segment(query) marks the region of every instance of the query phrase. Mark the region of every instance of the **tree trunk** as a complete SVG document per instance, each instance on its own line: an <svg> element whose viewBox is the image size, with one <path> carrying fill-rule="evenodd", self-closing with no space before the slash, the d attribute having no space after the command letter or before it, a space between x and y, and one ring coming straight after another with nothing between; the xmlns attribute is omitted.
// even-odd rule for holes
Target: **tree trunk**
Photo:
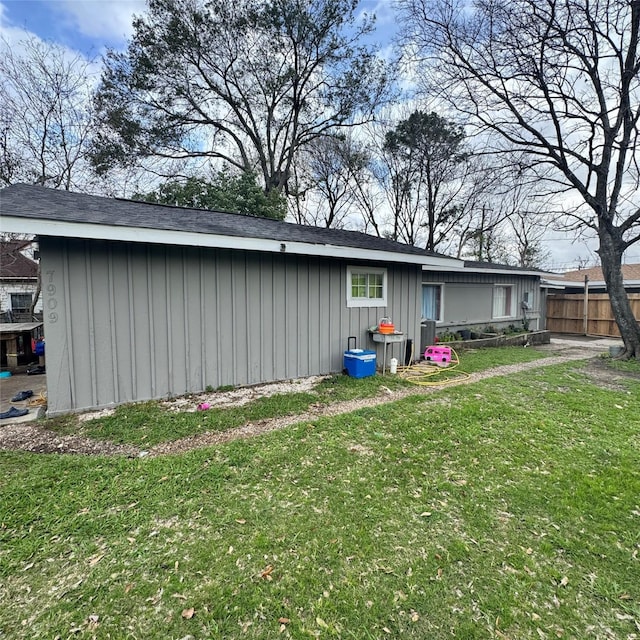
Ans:
<svg viewBox="0 0 640 640"><path fill-rule="evenodd" d="M610 300L611 308L625 346L624 358L635 358L640 359L640 324L634 316L624 284L621 269L621 263L623 248L621 239L616 238L614 234L602 225L600 229L600 245L598 251L600 256L603 273Z"/></svg>

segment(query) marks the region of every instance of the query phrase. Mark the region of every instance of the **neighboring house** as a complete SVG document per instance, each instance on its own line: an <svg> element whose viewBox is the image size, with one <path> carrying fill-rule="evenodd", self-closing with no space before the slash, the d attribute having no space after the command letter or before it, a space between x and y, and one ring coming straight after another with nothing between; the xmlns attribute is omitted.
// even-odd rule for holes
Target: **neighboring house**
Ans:
<svg viewBox="0 0 640 640"><path fill-rule="evenodd" d="M466 261L461 265L446 269L437 269L430 265L423 266L422 283L422 319L435 321L437 334L449 331L470 330L479 332L505 329L512 325L519 327L527 326L531 330L545 329L544 298L541 291L541 277L550 274L534 269L472 261Z"/></svg>
<svg viewBox="0 0 640 640"><path fill-rule="evenodd" d="M0 191L0 207L5 231L38 234L44 303L49 415L201 391L208 387L250 384L342 371L348 336L356 336L360 348L375 348L367 330L386 315L411 340L420 334L423 270L425 266L440 272L464 268L461 261L358 232L309 227L249 216L187 209L52 190L38 186L14 185Z"/></svg>
<svg viewBox="0 0 640 640"><path fill-rule="evenodd" d="M590 293L606 293L607 290L601 266L589 268L566 272L559 276L550 279L550 282L563 288L564 293L582 293L585 289L585 278ZM621 268L624 284L627 293L640 293L640 264L624 264Z"/></svg>
<svg viewBox="0 0 640 640"><path fill-rule="evenodd" d="M562 333L583 334L613 337L619 337L620 334L612 312L608 293L601 266L563 273L562 275L550 276L543 282L550 289L547 299L547 325L550 330ZM636 318L640 323L640 264L626 264L621 267L624 285L629 298L631 309Z"/></svg>
<svg viewBox="0 0 640 640"><path fill-rule="evenodd" d="M34 297L39 291L38 282L39 278L37 261L33 259L35 242L27 240L2 240L0 244L0 317L3 322L31 322L33 318L30 312ZM42 303L39 297L34 310L37 314L42 311Z"/></svg>

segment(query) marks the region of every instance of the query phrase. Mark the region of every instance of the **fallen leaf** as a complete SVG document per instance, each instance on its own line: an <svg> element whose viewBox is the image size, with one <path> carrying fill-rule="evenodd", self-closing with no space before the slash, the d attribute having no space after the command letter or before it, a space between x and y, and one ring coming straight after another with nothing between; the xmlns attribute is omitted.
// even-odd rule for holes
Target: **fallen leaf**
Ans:
<svg viewBox="0 0 640 640"><path fill-rule="evenodd" d="M561 580L560 582L560 586L564 586L563 587L567 585L569 581L568 577L564 576Z"/></svg>
<svg viewBox="0 0 640 640"><path fill-rule="evenodd" d="M271 579L271 573L273 572L274 568L271 564L266 567L261 571L260 576L262 578L267 579Z"/></svg>
<svg viewBox="0 0 640 640"><path fill-rule="evenodd" d="M89 566L93 567L94 566L103 558L105 554L98 554L89 559Z"/></svg>
<svg viewBox="0 0 640 640"><path fill-rule="evenodd" d="M192 619L195 613L195 609L193 608L183 609L181 616L182 614L182 618L187 619Z"/></svg>
<svg viewBox="0 0 640 640"><path fill-rule="evenodd" d="M615 615L617 619L622 621L627 620L634 620L634 616L627 614L615 613Z"/></svg>
<svg viewBox="0 0 640 640"><path fill-rule="evenodd" d="M236 519L235 521L239 524L245 524L246 522L246 520L244 519Z"/></svg>
<svg viewBox="0 0 640 640"><path fill-rule="evenodd" d="M416 622L418 621L420 617L418 613L414 611L411 614L411 618L412 622Z"/></svg>
<svg viewBox="0 0 640 640"><path fill-rule="evenodd" d="M329 626L322 618L318 617L316 619L316 623L319 627L324 629L328 629Z"/></svg>
<svg viewBox="0 0 640 640"><path fill-rule="evenodd" d="M431 512L425 511L427 512L423 512L419 515L422 517L428 517L432 515L432 512Z"/></svg>
<svg viewBox="0 0 640 640"><path fill-rule="evenodd" d="M277 621L281 624L288 624L290 623L290 619L285 617L280 617Z"/></svg>
<svg viewBox="0 0 640 640"><path fill-rule="evenodd" d="M124 592L126 593L124 594L128 594L134 586L134 583L128 583L125 587Z"/></svg>

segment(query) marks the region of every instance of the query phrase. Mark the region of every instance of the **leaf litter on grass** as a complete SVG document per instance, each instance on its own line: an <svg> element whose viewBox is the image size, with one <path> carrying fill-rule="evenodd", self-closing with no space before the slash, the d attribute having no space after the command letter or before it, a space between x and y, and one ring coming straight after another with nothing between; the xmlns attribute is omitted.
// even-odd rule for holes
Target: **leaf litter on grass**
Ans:
<svg viewBox="0 0 640 640"><path fill-rule="evenodd" d="M640 581L637 529L640 487L637 433L632 417L640 414L637 382L633 394L593 387L573 364L534 375L526 373L448 391L451 405L433 408L429 397L416 397L331 418L321 418L260 438L165 458L103 462L62 457L54 464L33 455L19 473L4 476L3 499L9 490L18 507L1 515L0 549L10 541L11 555L0 552L0 566L7 591L0 596L11 605L0 611L0 628L21 629L17 608L30 623L30 636L63 634L82 625L89 615L100 615L100 633L116 635L123 628L140 637L207 637L205 628L223 637L280 637L283 616L290 637L319 634L357 637L470 638L508 637L629 638L634 634ZM57 570L68 587L62 598L46 598L45 569L52 584ZM55 506L63 495L74 502L60 513ZM23 508L26 497L37 500L38 511ZM194 608L193 620L183 619L180 612ZM622 416L609 408L627 402ZM30 529L43 543L29 544ZM579 391L558 393L560 385ZM270 566L271 581L260 576ZM101 493L90 490L101 479ZM135 504L131 511L112 507Z"/></svg>

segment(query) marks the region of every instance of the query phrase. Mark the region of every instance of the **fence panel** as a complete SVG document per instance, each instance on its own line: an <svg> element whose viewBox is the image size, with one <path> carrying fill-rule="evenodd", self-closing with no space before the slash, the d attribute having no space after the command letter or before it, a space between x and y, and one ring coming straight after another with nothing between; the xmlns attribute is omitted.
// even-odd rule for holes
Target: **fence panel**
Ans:
<svg viewBox="0 0 640 640"><path fill-rule="evenodd" d="M552 294L547 297L547 319L546 328L553 332L585 335L585 313L584 294ZM612 313L608 294L589 294L586 317L587 317L587 334L596 336L619 337L620 334ZM640 294L628 294L632 310L636 319L640 322Z"/></svg>

